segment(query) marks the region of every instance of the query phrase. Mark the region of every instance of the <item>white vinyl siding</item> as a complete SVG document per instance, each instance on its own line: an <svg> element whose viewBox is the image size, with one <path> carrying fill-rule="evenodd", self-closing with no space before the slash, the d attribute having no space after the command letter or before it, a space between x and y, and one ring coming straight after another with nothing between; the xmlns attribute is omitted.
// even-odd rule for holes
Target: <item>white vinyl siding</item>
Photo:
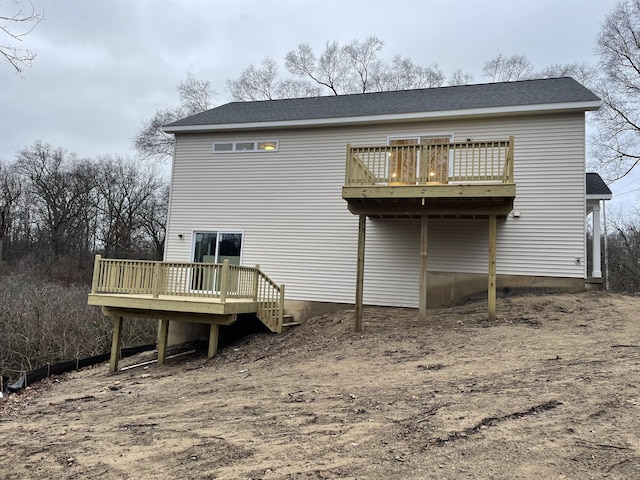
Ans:
<svg viewBox="0 0 640 480"><path fill-rule="evenodd" d="M212 154L211 143L228 140L228 134L178 134L165 258L177 261L189 260L192 229L215 230L240 230L244 232L242 258L245 265L258 264L277 282L286 284L287 299L354 303L358 219L349 212L341 194L344 177L346 145L386 145L388 137L429 135L433 133L452 132L456 138L501 139L515 135L514 173L516 184L515 210L520 210L520 218L509 217L498 222L497 274L570 277L584 278L585 245L584 226L584 114L576 113L384 125L270 130L257 133L264 138L278 138L278 151L268 154L236 152L232 155ZM368 219L365 266L365 303L417 307L419 268L419 220ZM446 220L430 219L429 224L429 271L487 273L487 222L483 220ZM257 136L255 131L234 134L234 142L253 141Z"/></svg>

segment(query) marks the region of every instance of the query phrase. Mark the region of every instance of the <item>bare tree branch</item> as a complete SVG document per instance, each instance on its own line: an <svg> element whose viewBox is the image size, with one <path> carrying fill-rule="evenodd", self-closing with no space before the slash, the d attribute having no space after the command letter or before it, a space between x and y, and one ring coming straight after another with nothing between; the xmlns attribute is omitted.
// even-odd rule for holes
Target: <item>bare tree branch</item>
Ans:
<svg viewBox="0 0 640 480"><path fill-rule="evenodd" d="M610 182L624 177L634 170L640 161L640 0L622 0L606 18L597 40L597 48L600 58L600 70L605 78L595 87L603 101L603 107L596 118L598 133L593 141L594 151Z"/></svg>
<svg viewBox="0 0 640 480"><path fill-rule="evenodd" d="M197 79L189 72L185 79L181 80L177 86L179 94L180 103L177 107L158 109L150 119L144 121L141 128L133 139L133 144L135 148L142 157L160 160L164 160L171 157L173 153L173 135L165 133L162 129L163 125L173 122L182 118L206 111L212 107L212 100L216 93L212 89L209 81Z"/></svg>
<svg viewBox="0 0 640 480"><path fill-rule="evenodd" d="M15 42L22 42L25 37L44 19L44 13L40 12L36 12L35 8L31 2L29 2L29 10L23 10L20 6L22 2L19 0L12 0L14 6L13 13L0 13L0 33L4 34L1 38L5 39L0 41L0 54L13 68L17 74L23 77L22 73L25 67L30 67L36 56L36 54L27 49L19 48L15 45Z"/></svg>
<svg viewBox="0 0 640 480"><path fill-rule="evenodd" d="M454 86L466 85L473 82L473 77L471 74L463 72L461 69L457 69L451 76L448 82L449 85Z"/></svg>
<svg viewBox="0 0 640 480"><path fill-rule="evenodd" d="M387 62L378 57L385 43L375 36L371 36L363 41L355 40L343 47L335 41L327 42L320 55L316 55L309 44L303 43L286 55L284 64L288 72L296 78L280 78L276 62L267 56L258 67L251 64L243 71L238 79L228 80L227 84L233 98L239 101L316 96L324 93L334 95L442 86L444 82L444 74L435 64L425 67L416 64L410 59L396 55L391 62Z"/></svg>
<svg viewBox="0 0 640 480"><path fill-rule="evenodd" d="M509 57L499 54L498 56L486 62L483 67L483 76L487 77L493 82L506 82L522 80L532 78L533 72L533 67L529 60L523 55L513 55Z"/></svg>

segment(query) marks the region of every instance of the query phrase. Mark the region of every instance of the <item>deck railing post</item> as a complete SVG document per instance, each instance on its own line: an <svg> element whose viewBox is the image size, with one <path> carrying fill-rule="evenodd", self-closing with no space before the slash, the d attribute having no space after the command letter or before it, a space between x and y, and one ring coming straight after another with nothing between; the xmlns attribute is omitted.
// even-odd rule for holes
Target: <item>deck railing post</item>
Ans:
<svg viewBox="0 0 640 480"><path fill-rule="evenodd" d="M346 158L345 179L345 185L349 185L351 177L351 167L352 163L351 158L351 144L347 144L346 151Z"/></svg>
<svg viewBox="0 0 640 480"><path fill-rule="evenodd" d="M100 267L101 255L100 254L96 254L94 262L94 267L92 280L92 284L91 293L94 294L97 292L98 281L99 277L99 271Z"/></svg>
<svg viewBox="0 0 640 480"><path fill-rule="evenodd" d="M514 155L514 137L512 134L509 138L509 143L507 151L507 155L505 161L505 183L513 183Z"/></svg>
<svg viewBox="0 0 640 480"><path fill-rule="evenodd" d="M260 274L260 265L256 263L255 268L253 282L253 297L254 301L258 301L259 276Z"/></svg>
<svg viewBox="0 0 640 480"><path fill-rule="evenodd" d="M160 286L160 268L161 262L155 262L154 265L152 285L153 298L158 298L159 294Z"/></svg>
<svg viewBox="0 0 640 480"><path fill-rule="evenodd" d="M221 303L225 303L229 287L229 282L230 274L229 276L230 267L229 260L225 258L222 268L221 272L220 289L220 299Z"/></svg>

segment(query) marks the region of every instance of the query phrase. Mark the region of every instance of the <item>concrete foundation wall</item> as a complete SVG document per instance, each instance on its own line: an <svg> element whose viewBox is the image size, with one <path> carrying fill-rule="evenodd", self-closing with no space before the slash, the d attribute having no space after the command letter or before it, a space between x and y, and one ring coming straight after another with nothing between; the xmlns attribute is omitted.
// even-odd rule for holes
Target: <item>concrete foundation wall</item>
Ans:
<svg viewBox="0 0 640 480"><path fill-rule="evenodd" d="M176 345L192 341L201 340L208 341L209 337L210 326L208 324L183 322L173 321L174 322L169 322L168 345Z"/></svg>
<svg viewBox="0 0 640 480"><path fill-rule="evenodd" d="M429 272L427 307L438 307L454 303L469 298L486 298L487 292L487 276L480 274L437 272ZM516 293L543 293L562 292L577 293L585 290L585 280L580 278L540 277L535 276L497 275L497 281L498 297ZM353 304L306 301L285 301L285 310L287 314L293 315L296 321L303 321L311 317L347 308L353 308Z"/></svg>

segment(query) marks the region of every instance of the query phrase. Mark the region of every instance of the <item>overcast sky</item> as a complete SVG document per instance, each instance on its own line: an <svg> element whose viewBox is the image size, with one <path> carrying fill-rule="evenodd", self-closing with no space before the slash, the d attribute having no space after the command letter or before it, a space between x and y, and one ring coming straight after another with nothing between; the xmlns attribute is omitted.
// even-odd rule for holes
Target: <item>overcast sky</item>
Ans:
<svg viewBox="0 0 640 480"><path fill-rule="evenodd" d="M197 78L208 79L217 92L216 105L231 101L225 80L237 77L249 63L259 63L267 54L279 62L288 51L305 41L320 52L327 40L336 40L341 44L375 35L386 42L381 56L388 59L399 53L422 65L436 64L449 76L456 68L472 74L476 83L488 81L481 76L483 63L499 54L525 54L538 70L555 63L596 62L594 43L605 16L615 7L616 0L423 0L419 1L339 0L306 1L284 0L118 0L98 1L76 0L31 0L37 10L44 10L45 18L21 44L38 55L21 80L6 62L0 63L0 159L13 160L15 152L39 139L84 157L105 154L136 155L130 144L143 119L151 117L156 109L177 103L176 83L190 71ZM635 201L634 185L627 181L612 185L620 200ZM5 9L13 4L6 0L0 6Z"/></svg>

